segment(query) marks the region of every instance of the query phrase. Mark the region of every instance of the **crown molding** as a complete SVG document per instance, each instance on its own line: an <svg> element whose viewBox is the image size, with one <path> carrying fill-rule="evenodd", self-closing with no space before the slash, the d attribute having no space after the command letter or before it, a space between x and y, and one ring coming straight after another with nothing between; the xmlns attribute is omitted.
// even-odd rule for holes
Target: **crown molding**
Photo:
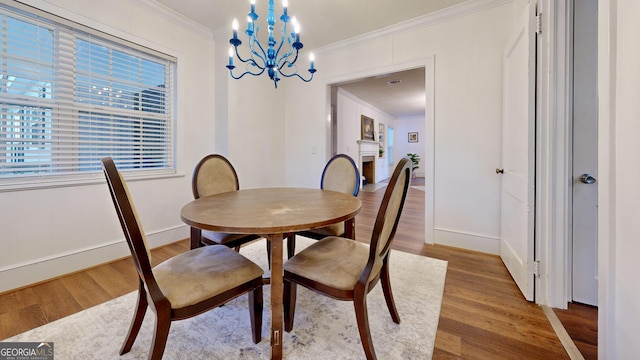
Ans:
<svg viewBox="0 0 640 360"><path fill-rule="evenodd" d="M492 8L514 2L511 0L468 0L468 1L458 4L402 22L377 30L318 48L313 51L318 54L325 53L329 53L382 38L402 33L415 29L431 26Z"/></svg>
<svg viewBox="0 0 640 360"><path fill-rule="evenodd" d="M153 0L130 0L128 1L158 16L203 36L208 39L213 39L213 31L205 26L198 23L173 10L168 7ZM16 0L16 2L39 9L46 12L89 26L90 23L95 22L84 15L75 12L59 5L55 2L48 0ZM0 2L10 4L10 0L0 0Z"/></svg>
<svg viewBox="0 0 640 360"><path fill-rule="evenodd" d="M213 31L209 28L203 25L160 3L154 0L128 0L147 10L167 20L177 24L194 32L199 34L208 39L213 39Z"/></svg>

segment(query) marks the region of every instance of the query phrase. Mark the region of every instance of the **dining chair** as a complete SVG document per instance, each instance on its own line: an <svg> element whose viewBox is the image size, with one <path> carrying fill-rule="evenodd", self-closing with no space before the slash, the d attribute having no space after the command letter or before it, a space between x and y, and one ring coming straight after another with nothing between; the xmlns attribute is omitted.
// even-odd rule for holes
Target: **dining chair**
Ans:
<svg viewBox="0 0 640 360"><path fill-rule="evenodd" d="M228 159L221 155L217 154L209 154L199 161L194 170L192 178L192 191L195 199L220 193L239 190L239 183L237 174L233 166ZM261 238L257 235L231 234L206 230L202 230L201 242L198 246L221 244L239 251L240 245ZM267 242L267 248L269 252L269 245Z"/></svg>
<svg viewBox="0 0 640 360"><path fill-rule="evenodd" d="M331 190L351 194L357 197L359 192L361 179L359 171L353 159L349 156L345 154L336 154L326 164L322 174L320 188L326 190ZM321 239L328 236L345 236L346 226L344 221L339 223L330 225L325 227L299 232L296 234L317 240ZM296 233L287 236L287 253L289 259L295 254L295 239Z"/></svg>
<svg viewBox="0 0 640 360"><path fill-rule="evenodd" d="M152 268L151 261L151 253L126 183L111 158L102 158L103 169L114 205L137 270L139 283L136 308L127 335L120 351L120 356L129 352L141 327L147 308L151 308L155 314L155 326L149 359L161 359L164 351L172 321L189 318L220 306L248 292L248 299L253 343L259 343L261 338L263 303L263 271L260 267L228 247L219 245L200 247L175 256Z"/></svg>
<svg viewBox="0 0 640 360"><path fill-rule="evenodd" d="M374 348L369 327L367 308L367 295L380 280L388 309L394 322L400 324L400 318L395 305L390 284L389 267L390 250L405 201L411 177L411 161L405 157L397 165L386 189L375 222L369 246L348 238L330 236L316 242L299 252L284 264L284 330L290 332L293 326L296 302L296 286L300 285L334 299L354 302L357 323L362 344L367 359L376 359Z"/></svg>

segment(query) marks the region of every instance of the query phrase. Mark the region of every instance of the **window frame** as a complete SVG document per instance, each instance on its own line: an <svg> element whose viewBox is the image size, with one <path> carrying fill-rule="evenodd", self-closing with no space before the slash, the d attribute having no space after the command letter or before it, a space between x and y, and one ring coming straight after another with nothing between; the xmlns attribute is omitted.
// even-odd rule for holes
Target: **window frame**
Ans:
<svg viewBox="0 0 640 360"><path fill-rule="evenodd" d="M159 168L153 168L123 169L123 173L129 180L162 178L180 176L176 160L178 151L177 146L177 74L178 64L177 57L135 42L105 32L26 5L15 2L8 4L6 0L0 0L0 8L4 14L9 13L11 17L16 16L44 27L55 28L53 34L54 60L54 73L58 71L57 54L61 45L58 38L60 31L75 34L74 42L78 39L100 42L102 44L114 44L109 46L109 50L119 50L123 47L131 49L143 59L162 60L170 67L165 70L165 80L164 85L167 89L162 98L166 103L164 107L168 119L162 129L166 130L166 135L161 143L167 145L166 166ZM84 171L77 170L61 174L53 172L24 176L0 176L0 192L27 189L78 185L98 183L103 181L102 170L98 167L94 169L92 161L91 170ZM32 102L29 96L23 96L2 92L3 98L0 102L0 109L17 103L22 104ZM73 116L77 129L82 126L81 108L74 99L72 106L76 112ZM56 123L56 109L55 99L41 99L43 104L50 103L51 119L52 123ZM146 123L149 119L138 115L132 122ZM105 106L104 109L113 119L115 107ZM95 115L100 107L94 107L91 111ZM76 98L76 89L73 88L71 97ZM80 151L77 151L75 159L79 161ZM53 83L50 88L54 90L57 84ZM74 64L74 72L78 70L78 65ZM75 136L80 139L79 129ZM149 116L153 117L153 111L149 111ZM55 152L55 145L52 145L52 152ZM55 166L55 161L48 162Z"/></svg>

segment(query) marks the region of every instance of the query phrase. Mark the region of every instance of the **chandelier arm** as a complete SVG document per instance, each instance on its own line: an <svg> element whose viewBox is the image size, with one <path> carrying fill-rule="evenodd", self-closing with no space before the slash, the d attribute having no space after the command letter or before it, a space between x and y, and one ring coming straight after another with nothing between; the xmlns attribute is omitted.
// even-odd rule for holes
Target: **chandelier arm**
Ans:
<svg viewBox="0 0 640 360"><path fill-rule="evenodd" d="M250 52L260 59L263 65L264 66L259 66L255 61L255 60L252 55L252 57L251 57L259 68L263 69L266 68L267 60L267 55L261 43L256 39L258 28L254 34L253 36L249 37L249 48ZM254 44L256 44L256 42L261 53L257 52L255 48Z"/></svg>
<svg viewBox="0 0 640 360"><path fill-rule="evenodd" d="M254 57L252 56L246 59L242 58L238 51L238 47L235 47L235 53L237 58L243 63L245 63L249 65L252 65L260 69L264 70L264 67L259 65L256 61ZM254 51L250 51L253 53L261 59L264 64L264 59L257 53ZM249 49L252 49L251 45Z"/></svg>
<svg viewBox="0 0 640 360"><path fill-rule="evenodd" d="M238 76L235 76L232 69L229 71L232 78L237 79L235 80L240 79L246 75L249 74L254 76L258 76L262 74L265 70L264 68L259 68L262 70L256 73L255 73L248 70Z"/></svg>
<svg viewBox="0 0 640 360"><path fill-rule="evenodd" d="M305 82L309 82L313 79L314 73L311 73L310 77L307 79L303 78L302 76L297 73L287 74L280 72L280 75L287 78L296 77L297 77L303 81Z"/></svg>
<svg viewBox="0 0 640 360"><path fill-rule="evenodd" d="M285 36L286 32L287 24L285 21L283 25L282 36L279 45L275 53L275 57L276 63L280 63L281 61L289 56L290 56L291 52L288 53L284 55L278 59L278 55L279 55L282 48L285 43L285 40L291 47L291 42L289 36Z"/></svg>
<svg viewBox="0 0 640 360"><path fill-rule="evenodd" d="M289 52L281 58L279 64L278 63L279 68L282 68L286 66L290 67L294 65L298 58L299 52L298 50L295 50L295 55L294 59L290 60L288 60L290 56L294 54L294 50L292 50Z"/></svg>

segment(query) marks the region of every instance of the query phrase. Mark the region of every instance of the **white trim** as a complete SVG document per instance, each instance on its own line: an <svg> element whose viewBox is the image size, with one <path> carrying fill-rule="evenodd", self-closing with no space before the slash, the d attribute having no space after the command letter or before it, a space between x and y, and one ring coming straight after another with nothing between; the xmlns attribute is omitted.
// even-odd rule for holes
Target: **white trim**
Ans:
<svg viewBox="0 0 640 360"><path fill-rule="evenodd" d="M433 228L434 238L434 242L438 244L471 250L496 255L500 255L500 237L486 235L444 228L440 227Z"/></svg>
<svg viewBox="0 0 640 360"><path fill-rule="evenodd" d="M447 7L437 11L425 14L409 20L391 25L387 27L324 46L314 50L315 54L324 54L342 50L346 48L352 47L356 44L360 45L364 43L399 34L415 29L427 26L431 26L492 8L510 3L514 0L470 0L465 2Z"/></svg>
<svg viewBox="0 0 640 360"><path fill-rule="evenodd" d="M213 33L211 29L158 2L154 0L129 0L131 3L135 4L151 13L200 35L208 39L213 40ZM105 23L100 25L107 26L108 30L103 30L95 26L97 22L85 16L58 5L47 0L16 0L16 1L51 13L82 24L88 26L96 28L114 35L114 29Z"/></svg>
<svg viewBox="0 0 640 360"><path fill-rule="evenodd" d="M423 161L424 173L422 175L425 179L425 244L435 244L435 238L434 230L435 224L435 128L435 54L425 59L425 126L424 157Z"/></svg>
<svg viewBox="0 0 640 360"><path fill-rule="evenodd" d="M0 276L3 280L0 284L0 293L30 285L95 266L99 264L110 262L131 255L124 239L121 239L95 246L75 250L37 259L22 263L14 264L9 267L0 268ZM185 225L179 225L172 227L152 232L147 234L147 239L150 247L153 248L176 242L176 239L184 239L189 237L189 227Z"/></svg>
<svg viewBox="0 0 640 360"><path fill-rule="evenodd" d="M141 37L135 34L115 28L108 24L96 20L68 9L52 3L46 0L27 0L23 1L15 1L51 14L64 19L104 33L108 35L113 36L168 55L179 58L181 53L175 50ZM12 1L4 0L0 0L2 2L11 5ZM178 22L179 27L184 24ZM145 1L143 0L129 0L132 1ZM211 35L207 38L213 39Z"/></svg>
<svg viewBox="0 0 640 360"><path fill-rule="evenodd" d="M435 54L420 60L402 63L392 65L348 74L330 77L324 79L325 86L329 89L333 83L334 84L355 80L362 78L425 67L425 95L426 99L425 116L425 127L424 152L423 165L425 169L424 175L425 179L425 244L433 244L435 241L434 230L435 188L434 190L435 176ZM330 105L330 91L327 91L328 101Z"/></svg>
<svg viewBox="0 0 640 360"><path fill-rule="evenodd" d="M583 356L558 318L553 310L549 306L543 305L542 308L550 323L568 355L571 360L585 360Z"/></svg>
<svg viewBox="0 0 640 360"><path fill-rule="evenodd" d="M178 12L171 8L170 8L159 2L154 0L128 0L147 10L165 19L202 36L207 39L212 40L214 39L214 35L212 29L209 28Z"/></svg>
<svg viewBox="0 0 640 360"><path fill-rule="evenodd" d="M537 128L538 137L537 142L538 152L536 162L536 255L541 264L541 274L536 279L536 303L563 309L567 309L568 295L570 288L570 240L571 218L570 213L571 179L571 76L570 72L571 64L570 20L571 12L570 0L553 1L543 0L539 2L542 14L542 34L539 39L541 42L540 71L543 75L540 79L540 108L541 114Z"/></svg>
<svg viewBox="0 0 640 360"><path fill-rule="evenodd" d="M598 132L598 180L599 184L598 205L599 216L598 225L598 277L599 281L598 300L599 307L598 316L598 359L614 359L617 350L616 345L618 334L616 326L616 288L615 269L609 265L615 263L617 234L616 229L616 154L615 142L616 122L617 41L617 0L599 0L598 5L598 115L599 119Z"/></svg>

